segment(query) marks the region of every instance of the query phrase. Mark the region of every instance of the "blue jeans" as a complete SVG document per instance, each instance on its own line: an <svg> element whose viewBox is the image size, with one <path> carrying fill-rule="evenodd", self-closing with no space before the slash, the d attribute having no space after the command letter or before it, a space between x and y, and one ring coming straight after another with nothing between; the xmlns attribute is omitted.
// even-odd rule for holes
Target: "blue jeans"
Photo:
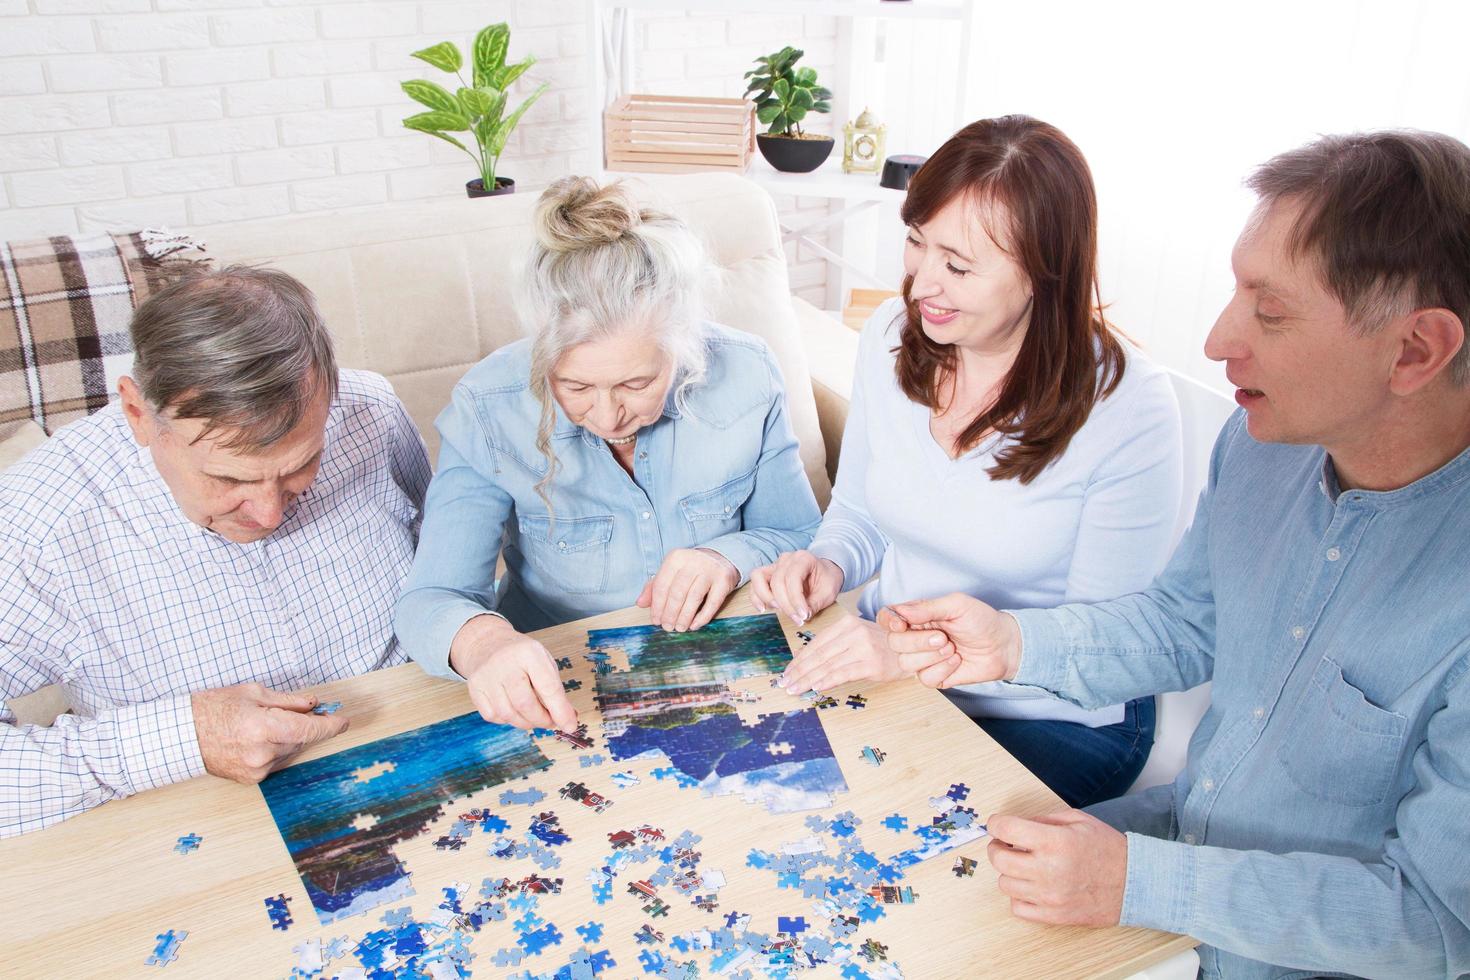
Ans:
<svg viewBox="0 0 1470 980"><path fill-rule="evenodd" d="M1074 722L977 718L976 723L1070 806L1079 809L1124 794L1142 770L1152 747L1155 725L1155 703L1152 695L1126 703L1124 720L1114 725L1091 728Z"/></svg>

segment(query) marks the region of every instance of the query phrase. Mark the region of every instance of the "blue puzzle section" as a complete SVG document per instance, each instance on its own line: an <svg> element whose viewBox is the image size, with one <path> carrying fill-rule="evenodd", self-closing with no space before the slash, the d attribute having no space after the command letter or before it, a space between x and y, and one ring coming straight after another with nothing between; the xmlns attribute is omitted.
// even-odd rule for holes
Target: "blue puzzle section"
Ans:
<svg viewBox="0 0 1470 980"><path fill-rule="evenodd" d="M287 906L291 899L281 894L274 897L264 898L264 902L273 930L285 931L294 922Z"/></svg>
<svg viewBox="0 0 1470 980"><path fill-rule="evenodd" d="M181 854L188 854L197 850L203 838L193 832L189 834L178 838L174 851Z"/></svg>
<svg viewBox="0 0 1470 980"><path fill-rule="evenodd" d="M156 944L152 954L145 961L145 965L165 967L177 959L179 945L189 936L187 931L169 929L166 933L156 936Z"/></svg>

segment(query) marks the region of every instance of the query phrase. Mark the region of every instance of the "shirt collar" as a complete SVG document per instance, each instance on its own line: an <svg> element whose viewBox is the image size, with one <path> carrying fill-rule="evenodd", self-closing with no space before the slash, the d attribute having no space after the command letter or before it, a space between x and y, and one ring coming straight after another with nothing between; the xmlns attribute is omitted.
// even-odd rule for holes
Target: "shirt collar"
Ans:
<svg viewBox="0 0 1470 980"><path fill-rule="evenodd" d="M1334 504L1344 498L1376 508L1386 508L1410 503L1426 497L1456 489L1470 481L1470 448L1466 449L1436 470L1403 487L1387 491L1376 491L1357 489L1342 491L1330 454L1319 448L1323 455L1318 488Z"/></svg>

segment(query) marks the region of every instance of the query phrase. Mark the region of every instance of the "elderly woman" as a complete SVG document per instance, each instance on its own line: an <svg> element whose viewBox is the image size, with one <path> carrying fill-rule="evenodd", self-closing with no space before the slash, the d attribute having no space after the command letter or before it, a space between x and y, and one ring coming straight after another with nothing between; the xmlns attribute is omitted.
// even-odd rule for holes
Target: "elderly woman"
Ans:
<svg viewBox="0 0 1470 980"><path fill-rule="evenodd" d="M753 568L808 544L821 516L800 462L777 364L760 338L702 320L697 299L707 268L698 240L677 218L639 207L623 188L574 177L561 179L543 194L535 214L536 241L523 280L519 308L532 336L495 351L466 374L436 424L443 440L416 557L396 610L399 641L429 674L467 679L472 700L487 720L525 727L572 727L576 720L549 653L525 632L632 605L648 607L654 623L675 631L703 627ZM496 582L497 558L504 553L505 575Z"/></svg>
<svg viewBox="0 0 1470 980"><path fill-rule="evenodd" d="M810 549L785 555L752 577L753 598L802 622L846 590L869 583L859 603L860 617L848 617L820 632L787 669L788 689L795 693L856 680L893 680L902 675L874 617L887 604L959 591L1001 608L1049 606L1110 598L1146 587L1168 557L1181 493L1182 452L1179 413L1168 376L1108 325L1098 301L1096 204L1090 171L1079 149L1060 130L1023 115L970 123L942 146L913 178L900 214L907 227L903 295L878 308L863 330L834 498ZM947 690L952 701L1073 807L1122 794L1141 771L1153 742L1153 699L1088 711L1033 688L994 683Z"/></svg>

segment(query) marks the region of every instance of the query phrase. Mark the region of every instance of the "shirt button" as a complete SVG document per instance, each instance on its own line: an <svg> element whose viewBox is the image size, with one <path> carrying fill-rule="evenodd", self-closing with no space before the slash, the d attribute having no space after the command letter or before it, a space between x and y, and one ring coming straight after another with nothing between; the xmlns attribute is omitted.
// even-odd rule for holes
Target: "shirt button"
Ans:
<svg viewBox="0 0 1470 980"><path fill-rule="evenodd" d="M1196 841L1195 835L1191 834L1184 835L1183 841L1188 845L1194 845Z"/></svg>
<svg viewBox="0 0 1470 980"><path fill-rule="evenodd" d="M564 540L558 542L558 548L561 550L566 550L568 544Z"/></svg>
<svg viewBox="0 0 1470 980"><path fill-rule="evenodd" d="M1206 792L1213 790L1214 786L1213 779L1208 779L1203 780L1201 786Z"/></svg>
<svg viewBox="0 0 1470 980"><path fill-rule="evenodd" d="M1292 627L1291 634L1294 639L1300 640L1304 637L1306 632L1304 628L1300 626Z"/></svg>
<svg viewBox="0 0 1470 980"><path fill-rule="evenodd" d="M1256 707L1252 713L1254 718L1259 719L1263 718L1265 712L1263 707Z"/></svg>
<svg viewBox="0 0 1470 980"><path fill-rule="evenodd" d="M645 460L649 457L647 451L640 451L637 457L641 460Z"/></svg>
<svg viewBox="0 0 1470 980"><path fill-rule="evenodd" d="M1336 547L1332 547L1327 550L1326 555L1327 560L1333 562L1337 561L1341 556L1340 550Z"/></svg>
<svg viewBox="0 0 1470 980"><path fill-rule="evenodd" d="M650 519L651 513L647 511L641 512L641 519L646 520Z"/></svg>
<svg viewBox="0 0 1470 980"><path fill-rule="evenodd" d="M724 513L729 514L732 512L732 507L728 505L724 506Z"/></svg>

